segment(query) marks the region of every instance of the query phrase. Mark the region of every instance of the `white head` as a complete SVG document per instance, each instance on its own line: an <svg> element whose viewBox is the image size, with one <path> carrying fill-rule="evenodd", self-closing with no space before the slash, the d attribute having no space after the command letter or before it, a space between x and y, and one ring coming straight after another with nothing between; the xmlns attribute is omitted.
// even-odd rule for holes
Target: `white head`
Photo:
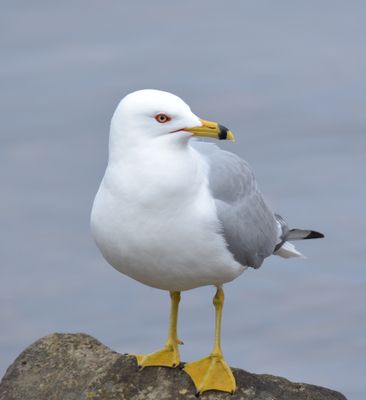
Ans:
<svg viewBox="0 0 366 400"><path fill-rule="evenodd" d="M137 135L142 136L146 139L168 134L184 128L189 128L202 125L198 117L191 111L189 106L180 98L170 93L157 90L146 89L131 93L124 97L119 104L112 118L112 123L123 135L129 132L136 138Z"/></svg>
<svg viewBox="0 0 366 400"><path fill-rule="evenodd" d="M111 124L111 134L110 151L117 146L140 144L144 144L148 140L152 140L161 138L185 145L190 137L195 136L205 136L220 139L234 139L233 133L223 126L213 122L203 120L197 117L183 100L173 94L158 90L146 89L131 93L124 97L119 104L113 116Z"/></svg>

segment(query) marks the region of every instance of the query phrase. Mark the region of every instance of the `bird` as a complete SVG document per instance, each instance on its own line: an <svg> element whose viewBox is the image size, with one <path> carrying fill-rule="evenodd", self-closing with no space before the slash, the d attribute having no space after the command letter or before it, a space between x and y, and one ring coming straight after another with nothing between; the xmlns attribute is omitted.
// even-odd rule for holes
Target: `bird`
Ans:
<svg viewBox="0 0 366 400"><path fill-rule="evenodd" d="M211 390L233 393L236 389L235 378L224 357L221 345L221 323L224 300L223 285L237 278L248 268L259 268L265 259L273 254L286 258L303 256L290 241L296 240L322 238L324 234L308 229L290 229L284 219L270 209L257 185L254 174L248 163L234 153L222 149L212 141L202 141L202 138L234 141L234 133L224 126L198 117L182 99L171 93L150 88L130 93L121 100L112 117L110 128L108 164L95 198L91 213L91 231L96 244L106 261L118 271L143 284L170 292L170 318L166 343L160 350L144 355L135 355L139 368L158 366L176 368L181 365L177 327L181 292L208 285L216 287L213 303L215 310L215 338L212 352L205 358L185 364L183 369L191 378L198 394Z"/></svg>

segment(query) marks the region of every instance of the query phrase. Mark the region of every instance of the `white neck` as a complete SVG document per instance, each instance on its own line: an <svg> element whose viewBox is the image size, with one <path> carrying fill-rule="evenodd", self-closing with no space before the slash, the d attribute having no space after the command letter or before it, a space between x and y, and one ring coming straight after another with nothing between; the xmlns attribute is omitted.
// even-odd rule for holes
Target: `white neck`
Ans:
<svg viewBox="0 0 366 400"><path fill-rule="evenodd" d="M167 199L180 197L188 199L208 185L207 178L207 164L197 151L192 148L189 143L190 135L180 132L162 136L145 138L141 134L121 135L112 125L111 129L108 166L105 177L105 184L112 179L114 187L122 191L128 186L130 191L134 190L138 194L140 199L150 203L162 197Z"/></svg>
<svg viewBox="0 0 366 400"><path fill-rule="evenodd" d="M119 163L127 156L131 153L137 150L140 151L150 149L153 151L159 151L159 148L178 152L187 151L190 147L188 144L191 134L187 132L182 132L182 131L154 137L155 136L148 136L136 129L132 129L127 125L118 125L112 120L109 139L109 165Z"/></svg>

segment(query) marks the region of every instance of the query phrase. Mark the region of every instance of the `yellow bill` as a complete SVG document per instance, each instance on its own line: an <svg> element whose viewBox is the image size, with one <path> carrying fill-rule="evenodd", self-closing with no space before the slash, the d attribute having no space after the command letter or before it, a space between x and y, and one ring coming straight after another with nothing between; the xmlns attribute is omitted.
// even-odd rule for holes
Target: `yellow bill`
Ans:
<svg viewBox="0 0 366 400"><path fill-rule="evenodd" d="M200 119L202 126L199 126L191 128L186 128L183 130L193 133L193 136L206 137L222 140L228 140L235 141L234 134L227 128L215 122L208 121L206 120Z"/></svg>

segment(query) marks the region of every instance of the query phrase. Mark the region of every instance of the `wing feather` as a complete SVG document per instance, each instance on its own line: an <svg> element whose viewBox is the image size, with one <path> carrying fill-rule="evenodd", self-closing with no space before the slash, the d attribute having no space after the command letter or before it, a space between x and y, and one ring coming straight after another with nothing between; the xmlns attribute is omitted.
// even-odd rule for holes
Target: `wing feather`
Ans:
<svg viewBox="0 0 366 400"><path fill-rule="evenodd" d="M191 145L207 160L209 167L209 186L216 203L218 217L222 225L223 231L228 247L235 259L243 265L256 268L260 267L264 259L272 254L278 242L278 229L275 216L266 204L257 186L253 172L247 163L235 154L222 150L214 144L203 142L195 142Z"/></svg>

